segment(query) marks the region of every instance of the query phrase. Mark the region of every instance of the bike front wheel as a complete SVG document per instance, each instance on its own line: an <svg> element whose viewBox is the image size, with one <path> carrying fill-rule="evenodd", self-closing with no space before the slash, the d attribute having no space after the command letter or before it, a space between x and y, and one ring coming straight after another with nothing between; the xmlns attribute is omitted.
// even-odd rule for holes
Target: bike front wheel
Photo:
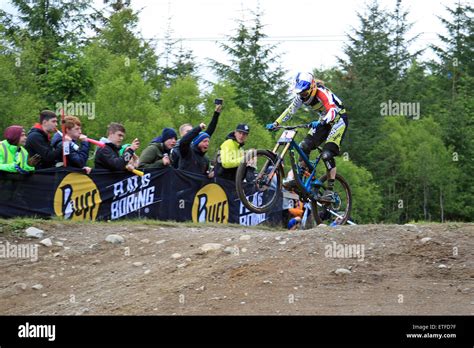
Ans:
<svg viewBox="0 0 474 348"><path fill-rule="evenodd" d="M241 201L246 208L255 213L266 213L270 211L278 201L281 191L282 172L280 167L277 167L277 156L272 152L268 150L254 150L246 153L243 162L238 166L236 177L236 188L238 196Z"/></svg>

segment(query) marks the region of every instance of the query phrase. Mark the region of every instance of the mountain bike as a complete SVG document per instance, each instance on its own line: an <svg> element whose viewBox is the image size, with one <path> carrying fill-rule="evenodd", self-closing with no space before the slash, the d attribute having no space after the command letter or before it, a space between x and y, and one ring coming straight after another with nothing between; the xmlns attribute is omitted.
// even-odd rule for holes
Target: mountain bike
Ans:
<svg viewBox="0 0 474 348"><path fill-rule="evenodd" d="M349 219L352 206L352 197L350 188L348 183L340 174L336 174L333 197L330 202L320 200L326 187L327 173L316 179L316 170L321 158L322 149L318 146L319 155L313 163L295 141L299 128L310 128L310 123L291 126L276 126L275 130L284 130L272 151L261 149L248 151L245 155L237 170L236 179L236 188L238 196L245 207L255 213L265 213L270 212L281 196L283 179L285 178L284 158L289 153L291 166L295 181L290 189L298 195L301 201L311 208L313 221L318 225L328 220L331 225L337 224L341 225L347 222L353 224ZM295 161L295 150L304 164Z"/></svg>

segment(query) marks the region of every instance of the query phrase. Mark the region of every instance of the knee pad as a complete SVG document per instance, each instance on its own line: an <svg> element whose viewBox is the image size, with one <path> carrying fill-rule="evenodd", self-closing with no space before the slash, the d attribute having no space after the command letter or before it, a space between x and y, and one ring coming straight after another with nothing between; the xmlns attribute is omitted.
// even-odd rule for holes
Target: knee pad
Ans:
<svg viewBox="0 0 474 348"><path fill-rule="evenodd" d="M309 156L309 155L312 150L312 145L310 141L306 138L302 140L299 145L302 150L305 154Z"/></svg>
<svg viewBox="0 0 474 348"><path fill-rule="evenodd" d="M325 164L327 169L330 170L335 167L336 167L335 158L334 160L334 155L330 150L324 149L322 153L321 152L321 157Z"/></svg>

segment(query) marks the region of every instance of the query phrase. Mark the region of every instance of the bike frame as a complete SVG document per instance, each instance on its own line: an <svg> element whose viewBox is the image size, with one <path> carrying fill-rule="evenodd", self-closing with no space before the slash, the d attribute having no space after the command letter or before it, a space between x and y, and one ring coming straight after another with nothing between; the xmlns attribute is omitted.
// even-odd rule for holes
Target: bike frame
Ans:
<svg viewBox="0 0 474 348"><path fill-rule="evenodd" d="M293 172L296 173L295 178L300 186L302 187L307 194L311 194L310 186L316 176L316 172L317 166L321 159L320 154L313 163L294 140L290 143L290 161L292 165ZM300 170L299 166L297 166L294 156L292 152L293 149L296 150L299 155L303 160L307 166L310 172L310 176L307 178L305 182L302 179L303 174ZM315 183L322 185L319 181Z"/></svg>
<svg viewBox="0 0 474 348"><path fill-rule="evenodd" d="M316 169L318 164L321 159L320 155L314 162L311 162L307 155L303 152L299 145L295 142L294 137L291 141L287 143L277 143L274 148L272 152L277 155L277 160L275 166L270 173L268 181L269 183L273 177L275 173L280 167L283 168L282 163L285 156L288 151L290 152L290 160L295 179L299 187L303 192L305 194L309 196L312 195L311 190L311 184L315 178L316 174ZM307 166L311 173L307 180L303 181L302 178L302 173L296 163L293 150L295 150L303 160ZM282 146L285 146L280 154L276 151ZM269 162L262 168L262 172L264 172ZM322 185L318 180L314 183ZM284 169L282 169L283 174L285 177ZM296 130L295 137L297 133Z"/></svg>

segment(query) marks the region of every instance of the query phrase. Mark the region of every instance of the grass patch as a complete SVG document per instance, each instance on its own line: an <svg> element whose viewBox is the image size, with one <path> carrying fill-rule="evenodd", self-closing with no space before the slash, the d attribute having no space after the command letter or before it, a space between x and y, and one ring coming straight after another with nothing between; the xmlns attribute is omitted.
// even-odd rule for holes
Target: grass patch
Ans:
<svg viewBox="0 0 474 348"><path fill-rule="evenodd" d="M135 225L155 227L180 228L229 228L243 230L260 230L280 232L286 230L281 227L275 227L263 225L251 226L245 226L237 224L200 223L188 222L164 221L148 219L126 219L107 221L77 221L65 220L59 217L54 217L49 219L31 218L22 218L0 219L0 235L14 234L18 236L22 235L25 229L29 227L35 227L40 228L44 227L67 228L67 226L88 225L98 226L103 225L117 224L124 225Z"/></svg>
<svg viewBox="0 0 474 348"><path fill-rule="evenodd" d="M13 234L18 236L21 235L26 228L33 226L37 227L39 224L43 224L46 220L39 219L35 218L15 218L13 219L0 219L0 235L4 235Z"/></svg>

